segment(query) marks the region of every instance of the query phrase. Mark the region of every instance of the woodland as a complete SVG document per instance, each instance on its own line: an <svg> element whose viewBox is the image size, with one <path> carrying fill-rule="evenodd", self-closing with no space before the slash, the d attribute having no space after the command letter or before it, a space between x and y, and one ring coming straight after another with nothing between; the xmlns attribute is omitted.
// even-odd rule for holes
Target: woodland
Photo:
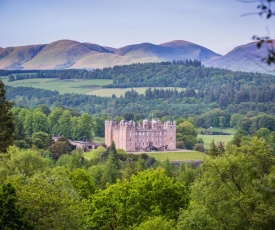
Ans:
<svg viewBox="0 0 275 230"><path fill-rule="evenodd" d="M2 75L10 76L10 81L20 81L20 77L29 78L48 75L65 79L74 76L113 79L113 84L105 87L132 87L142 84L150 87L151 82L159 86L176 86L184 89L147 89L145 94L139 94L133 89L127 92L121 97L103 97L74 94L62 95L55 91L24 87L9 87L0 82L0 229L133 229L137 230L156 229L164 230L183 229L274 229L275 211L275 97L274 76L254 73L235 72L203 67L198 61L179 61L181 62L140 64L91 71L81 70L47 71L35 71L23 74L19 71L1 71ZM198 165L185 162L176 165L168 160L160 162L146 154L130 154L121 149L116 149L114 142L106 150L103 146L91 151L93 158L87 159L83 150L75 148L67 139L94 141L94 137L104 137L104 121L107 119L140 121L152 115L162 121L173 120L177 121L177 147L197 150L205 153L205 159ZM232 141L226 144L212 142L209 149L204 149L203 140L197 137L199 133L209 132L210 127L230 127L237 130ZM59 136L57 141L52 140L52 136Z"/></svg>

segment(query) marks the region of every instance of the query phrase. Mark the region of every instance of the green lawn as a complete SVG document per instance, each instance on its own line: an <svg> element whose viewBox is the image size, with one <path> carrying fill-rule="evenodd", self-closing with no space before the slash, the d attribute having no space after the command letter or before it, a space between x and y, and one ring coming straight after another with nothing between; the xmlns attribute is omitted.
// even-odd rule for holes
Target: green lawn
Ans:
<svg viewBox="0 0 275 230"><path fill-rule="evenodd" d="M84 94L88 92L92 89L96 89L100 88L104 85L111 84L113 80L103 79L93 79L89 80L77 79L71 79L61 80L54 78L44 78L26 79L17 81L9 82L7 77L2 77L4 84L15 87L21 86L38 88L50 90L57 90L60 94L71 93L75 93Z"/></svg>
<svg viewBox="0 0 275 230"><path fill-rule="evenodd" d="M8 82L8 77L0 77L3 80L4 84L15 87L21 86L28 87L40 88L50 90L57 90L60 94L71 93L76 93L89 95L93 95L105 97L110 97L115 94L117 97L124 96L125 92L133 89L140 94L145 94L145 92L149 87L124 88L102 88L103 85L112 84L113 81L109 79L93 79L89 80L79 79L69 79L61 80L54 78L41 78L27 79L10 82ZM156 88L161 89L174 89L174 87L151 87L152 89ZM177 88L178 90L182 90L184 88Z"/></svg>
<svg viewBox="0 0 275 230"><path fill-rule="evenodd" d="M92 90L91 91L86 93L88 95L93 95L105 97L111 97L112 95L116 95L117 97L124 96L125 92L130 90L132 89L136 91L140 94L145 94L146 89L150 88L153 89L155 88L160 89L174 89L174 87L137 87L133 88L104 88ZM181 90L184 88L177 88L177 90Z"/></svg>
<svg viewBox="0 0 275 230"><path fill-rule="evenodd" d="M146 154L152 157L159 161L164 161L167 159L169 159L171 161L194 161L203 160L205 156L205 154L200 152L193 151L189 151L187 152L146 152Z"/></svg>
<svg viewBox="0 0 275 230"><path fill-rule="evenodd" d="M210 143L211 143L213 139L215 143L220 142L220 141L225 143L225 145L230 141L233 139L234 135L203 135L199 134L198 137L198 138L202 138L204 142L204 145L205 149L209 149Z"/></svg>
<svg viewBox="0 0 275 230"><path fill-rule="evenodd" d="M205 149L209 149L211 143L213 139L215 143L220 142L220 141L225 143L225 145L230 141L232 140L236 131L234 128L220 128L214 127L212 128L208 128L207 131L215 131L227 133L232 134L230 135L203 135L199 134L198 137L198 138L202 138L204 142L204 145ZM201 129L202 132L205 129Z"/></svg>

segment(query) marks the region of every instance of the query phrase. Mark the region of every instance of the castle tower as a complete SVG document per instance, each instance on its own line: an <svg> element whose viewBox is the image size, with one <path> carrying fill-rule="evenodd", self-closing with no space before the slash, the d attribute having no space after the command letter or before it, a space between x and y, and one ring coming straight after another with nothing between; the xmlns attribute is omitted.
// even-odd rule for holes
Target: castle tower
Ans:
<svg viewBox="0 0 275 230"><path fill-rule="evenodd" d="M164 129L166 129L166 141L167 149L170 150L176 150L176 124L175 120L174 122L167 121L164 125Z"/></svg>

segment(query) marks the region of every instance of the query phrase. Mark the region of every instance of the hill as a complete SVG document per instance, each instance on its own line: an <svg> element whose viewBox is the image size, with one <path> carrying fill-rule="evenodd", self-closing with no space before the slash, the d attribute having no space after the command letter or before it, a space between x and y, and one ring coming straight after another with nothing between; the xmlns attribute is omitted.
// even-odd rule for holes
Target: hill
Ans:
<svg viewBox="0 0 275 230"><path fill-rule="evenodd" d="M271 73L275 70L274 66L269 66L263 62L263 58L268 56L266 44L260 49L257 48L256 42L253 42L248 44L236 47L231 51L225 55L210 61L206 61L205 65L208 66L216 67L225 69L229 69L234 71L238 71L240 70L248 72L252 72Z"/></svg>
<svg viewBox="0 0 275 230"><path fill-rule="evenodd" d="M266 64L262 62L262 58L267 56L266 47L258 50L255 43L251 43L237 47L227 54L222 56L204 47L187 41L177 40L164 43L158 45L150 43L143 43L130 45L116 49L116 48L101 46L97 44L87 43L82 43L70 40L60 40L48 44L34 45L15 47L0 48L0 69L13 70L17 70L22 69L27 70L36 69L40 70L67 69L92 69L110 67L118 65L127 65L135 63L141 63L160 62L178 60L195 59L201 61L204 66L215 67L238 71L255 72L275 72L272 68L268 68Z"/></svg>

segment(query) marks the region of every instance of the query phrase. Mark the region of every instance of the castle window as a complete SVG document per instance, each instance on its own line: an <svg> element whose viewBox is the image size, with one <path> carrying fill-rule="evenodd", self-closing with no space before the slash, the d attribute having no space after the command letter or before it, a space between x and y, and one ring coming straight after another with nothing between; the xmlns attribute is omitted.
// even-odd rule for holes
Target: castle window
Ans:
<svg viewBox="0 0 275 230"><path fill-rule="evenodd" d="M130 145L131 147L131 142Z"/></svg>
<svg viewBox="0 0 275 230"><path fill-rule="evenodd" d="M130 140L131 142L131 137Z"/></svg>
<svg viewBox="0 0 275 230"><path fill-rule="evenodd" d="M144 147L144 142L143 145Z"/></svg>
<svg viewBox="0 0 275 230"><path fill-rule="evenodd" d="M172 141L172 136L171 139Z"/></svg>

